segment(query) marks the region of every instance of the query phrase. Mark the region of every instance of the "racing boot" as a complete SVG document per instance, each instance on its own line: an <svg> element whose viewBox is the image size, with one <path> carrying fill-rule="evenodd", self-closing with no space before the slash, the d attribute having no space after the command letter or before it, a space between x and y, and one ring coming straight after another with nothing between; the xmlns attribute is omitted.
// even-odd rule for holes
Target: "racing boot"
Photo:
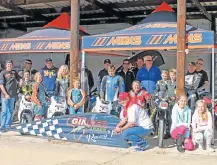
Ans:
<svg viewBox="0 0 217 165"><path fill-rule="evenodd" d="M185 151L185 149L183 147L184 136L180 134L178 134L177 145L177 149L179 152L184 153Z"/></svg>

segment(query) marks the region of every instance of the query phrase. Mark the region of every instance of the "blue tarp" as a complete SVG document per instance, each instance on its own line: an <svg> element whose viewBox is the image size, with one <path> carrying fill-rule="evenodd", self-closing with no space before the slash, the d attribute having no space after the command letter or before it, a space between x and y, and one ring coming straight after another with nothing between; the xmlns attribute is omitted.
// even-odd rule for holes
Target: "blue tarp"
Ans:
<svg viewBox="0 0 217 165"><path fill-rule="evenodd" d="M139 24L125 29L105 34L91 36L87 36L83 37L82 42L82 50L87 51L113 50L148 50L152 49L156 50L169 49L176 49L177 43L177 27L176 14L170 12L160 11L162 12L157 12L150 15ZM198 48L209 48L213 47L214 43L214 32L194 27L190 25L186 25L186 45L189 49Z"/></svg>
<svg viewBox="0 0 217 165"><path fill-rule="evenodd" d="M47 52L69 52L70 48L70 32L71 31L58 29L51 28L47 29L37 30L24 35L17 38L13 38L0 40L0 53L23 53L28 52L26 53L42 52L40 53Z"/></svg>

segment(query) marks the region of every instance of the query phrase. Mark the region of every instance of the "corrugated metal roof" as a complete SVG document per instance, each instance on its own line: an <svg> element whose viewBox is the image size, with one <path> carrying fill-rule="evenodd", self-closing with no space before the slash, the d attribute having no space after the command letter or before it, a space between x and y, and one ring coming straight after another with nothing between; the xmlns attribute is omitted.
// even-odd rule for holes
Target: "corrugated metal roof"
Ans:
<svg viewBox="0 0 217 165"><path fill-rule="evenodd" d="M127 20L133 20L133 22L138 22L145 18L149 14L162 3L163 0L159 1L155 0L97 0L98 2L94 4L95 0L80 0L81 7L80 16L81 20L81 24L87 21L90 25L92 20L94 23L103 23L113 23L112 20L115 22L123 22ZM0 19L5 21L9 20L11 24L14 18L15 23L16 22L25 24L25 18L22 23L15 19L22 21L21 17L27 17L29 22L35 22L32 24L36 24L41 21L45 22L49 21L56 16L60 15L62 11L70 13L70 0L26 0L27 4L21 4L19 3L18 7L24 9L17 12L4 7L0 6ZM195 4L188 0L186 5L187 9L187 14L188 18L199 18L204 18L202 12L197 8ZM204 6L207 10L207 12L217 17L217 0L199 0L202 6ZM166 2L168 2L171 7L176 10L177 6L177 0L164 0Z"/></svg>

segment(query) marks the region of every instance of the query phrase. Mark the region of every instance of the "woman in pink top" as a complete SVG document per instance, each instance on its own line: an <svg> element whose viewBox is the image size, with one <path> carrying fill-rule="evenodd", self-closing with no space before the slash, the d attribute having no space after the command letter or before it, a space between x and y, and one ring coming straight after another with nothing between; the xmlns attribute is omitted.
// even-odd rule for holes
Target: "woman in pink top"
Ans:
<svg viewBox="0 0 217 165"><path fill-rule="evenodd" d="M196 105L196 109L192 118L192 123L193 139L194 143L198 144L199 145L199 149L204 149L204 140L206 140L206 149L209 151L214 152L214 151L211 146L211 142L213 137L213 132L212 117L210 112L208 111L206 103L202 100L199 100Z"/></svg>

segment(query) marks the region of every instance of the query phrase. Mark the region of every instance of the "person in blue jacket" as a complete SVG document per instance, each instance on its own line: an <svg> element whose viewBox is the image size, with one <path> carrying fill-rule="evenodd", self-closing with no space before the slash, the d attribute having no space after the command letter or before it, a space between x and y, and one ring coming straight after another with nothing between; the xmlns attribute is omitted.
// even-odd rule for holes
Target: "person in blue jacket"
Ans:
<svg viewBox="0 0 217 165"><path fill-rule="evenodd" d="M42 74L43 84L45 88L46 92L46 94L49 96L53 96L55 94L56 86L56 80L57 76L58 68L54 67L53 64L52 59L48 58L49 59L46 59L45 67L40 70L41 76Z"/></svg>
<svg viewBox="0 0 217 165"><path fill-rule="evenodd" d="M157 81L161 80L161 72L159 68L155 66L153 66L153 61L152 56L145 56L144 58L144 62L145 66L140 69L139 70L136 76L136 79L141 82L141 86L146 89L146 90L149 94L153 94L156 88L156 85Z"/></svg>
<svg viewBox="0 0 217 165"><path fill-rule="evenodd" d="M118 101L119 93L121 93L125 91L125 87L123 78L120 76L115 74L115 72L116 70L114 65L110 65L108 69L108 73L109 75L103 77L101 84L100 93L100 95L101 99L110 102L116 102Z"/></svg>

